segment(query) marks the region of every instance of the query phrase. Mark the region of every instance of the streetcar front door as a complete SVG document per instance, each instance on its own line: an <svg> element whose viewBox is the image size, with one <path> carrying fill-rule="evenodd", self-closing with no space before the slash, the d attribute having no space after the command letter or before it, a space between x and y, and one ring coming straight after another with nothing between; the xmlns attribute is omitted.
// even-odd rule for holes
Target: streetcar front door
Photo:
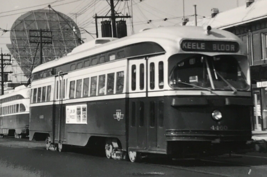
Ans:
<svg viewBox="0 0 267 177"><path fill-rule="evenodd" d="M147 86L146 82L147 78L147 66L145 58L141 58L139 59L129 60L128 86L129 92L129 145L129 149L132 150L138 150L142 151L147 149L147 129L148 123L147 119L148 115L147 92Z"/></svg>
<svg viewBox="0 0 267 177"><path fill-rule="evenodd" d="M59 74L55 77L54 88L54 101L53 116L54 128L53 132L55 143L62 143L66 141L65 126L65 108L63 103L64 97L65 99L67 85L67 81L62 73L57 73Z"/></svg>

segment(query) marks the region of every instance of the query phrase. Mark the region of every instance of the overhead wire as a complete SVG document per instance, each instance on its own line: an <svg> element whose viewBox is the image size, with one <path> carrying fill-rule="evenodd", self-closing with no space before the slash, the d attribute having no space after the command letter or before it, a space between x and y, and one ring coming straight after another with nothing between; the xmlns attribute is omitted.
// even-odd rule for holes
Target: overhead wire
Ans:
<svg viewBox="0 0 267 177"><path fill-rule="evenodd" d="M16 13L5 15L0 15L0 19L2 17L6 17L20 14L24 14L28 12L29 11L24 11L22 12ZM54 7L63 6L69 4L74 3L78 1L82 1L80 0L76 0L66 3L64 3L52 6ZM43 7L45 8L41 8L44 9L48 7ZM48 2L47 5L49 5Z"/></svg>

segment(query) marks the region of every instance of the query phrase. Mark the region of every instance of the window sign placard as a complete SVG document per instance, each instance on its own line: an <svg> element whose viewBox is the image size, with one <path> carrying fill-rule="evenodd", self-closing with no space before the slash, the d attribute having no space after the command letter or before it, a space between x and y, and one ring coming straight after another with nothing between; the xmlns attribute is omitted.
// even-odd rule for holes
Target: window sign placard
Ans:
<svg viewBox="0 0 267 177"><path fill-rule="evenodd" d="M261 82L257 82L257 88L267 87L267 81L263 81Z"/></svg>
<svg viewBox="0 0 267 177"><path fill-rule="evenodd" d="M85 104L81 104L83 105L74 105L66 106L66 124L87 124L87 105Z"/></svg>
<svg viewBox="0 0 267 177"><path fill-rule="evenodd" d="M235 53L239 51L239 45L237 42L227 41L210 41L192 40L183 40L180 45L181 49L185 51L193 51L212 52L224 52Z"/></svg>

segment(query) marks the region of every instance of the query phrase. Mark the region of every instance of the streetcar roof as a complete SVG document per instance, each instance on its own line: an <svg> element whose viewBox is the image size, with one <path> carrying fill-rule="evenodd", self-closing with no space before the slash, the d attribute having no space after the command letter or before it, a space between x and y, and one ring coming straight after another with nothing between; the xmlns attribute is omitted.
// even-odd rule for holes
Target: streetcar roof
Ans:
<svg viewBox="0 0 267 177"><path fill-rule="evenodd" d="M29 98L30 96L30 88L21 86L22 87L16 87L15 89L11 90L8 91L10 92L3 94L5 95L0 95L0 100L11 97L16 95L20 95L24 97L22 98Z"/></svg>
<svg viewBox="0 0 267 177"><path fill-rule="evenodd" d="M80 59L86 56L90 56L95 54L99 54L102 52L113 50L121 47L133 44L144 42L154 42L158 44L166 51L170 51L178 53L179 52L185 52L180 49L180 42L185 39L213 41L236 41L240 46L239 52L234 54L245 54L245 47L240 39L235 35L229 32L223 30L217 29L211 29L210 35L207 35L207 31L202 27L182 26L175 26L171 27L161 27L147 30L137 33L133 35L122 38L90 48L92 42L89 42L82 44L82 47L74 52L70 54L59 59L54 60L40 65L33 69L33 73L40 71L67 63ZM85 45L88 45L88 48L86 49Z"/></svg>

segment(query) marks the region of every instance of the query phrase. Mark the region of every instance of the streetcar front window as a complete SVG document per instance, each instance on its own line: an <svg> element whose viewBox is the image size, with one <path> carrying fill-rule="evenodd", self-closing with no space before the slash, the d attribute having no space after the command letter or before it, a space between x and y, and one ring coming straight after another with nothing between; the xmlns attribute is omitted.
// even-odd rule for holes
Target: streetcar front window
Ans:
<svg viewBox="0 0 267 177"><path fill-rule="evenodd" d="M183 54L172 56L169 60L169 84L172 88L177 89L193 89L216 90L230 90L234 91L241 90L249 90L249 82L247 78L248 75L249 65L245 57L239 56L217 55L219 56L193 55Z"/></svg>

